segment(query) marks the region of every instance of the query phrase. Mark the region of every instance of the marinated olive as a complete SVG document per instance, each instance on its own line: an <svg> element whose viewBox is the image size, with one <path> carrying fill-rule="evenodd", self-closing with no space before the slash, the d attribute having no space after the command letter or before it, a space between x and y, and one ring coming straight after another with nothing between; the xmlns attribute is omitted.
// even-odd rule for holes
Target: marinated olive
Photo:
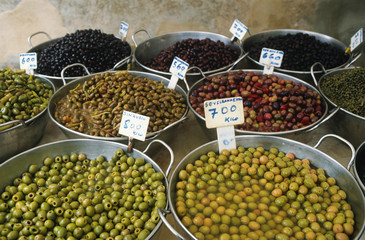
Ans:
<svg viewBox="0 0 365 240"><path fill-rule="evenodd" d="M318 175L326 175L324 169L317 169L311 165L308 159L299 159L292 153L284 153L275 148L266 150L262 147L252 148L245 148L241 146L231 151L224 150L220 153L206 153L180 171L177 176L178 197L175 202L177 214L184 226L198 239L205 239L204 236L210 239L233 239L233 235L238 239L281 239L326 239L326 236L335 236L342 239L349 239L354 231L354 214L343 190L335 183L335 179L327 176L323 181L331 185L332 190L322 188ZM236 169L238 176L233 179L232 166L236 166L235 159L246 155L247 161L237 165L241 169L263 169L264 173L260 176L257 171L252 173ZM197 185L203 181L206 185L194 192L189 191L189 179L193 176ZM220 162L214 161L214 169L208 168L212 164L199 160L209 155L214 160L222 157L228 160ZM271 160L261 162L253 159L260 153ZM287 169L287 165L292 165L296 170L283 175L283 169ZM203 170L195 176L194 171L199 168ZM213 192L209 189L214 187Z"/></svg>
<svg viewBox="0 0 365 240"><path fill-rule="evenodd" d="M302 128L316 122L323 116L324 108L324 103L319 92L306 86L299 82L295 82L289 79L283 79L276 76L239 70L237 71L230 71L226 74L220 74L215 76L207 77L190 93L189 100L192 108L200 115L204 117L204 101L215 99L221 99L231 97L242 97L243 101L245 121L242 125L237 125L236 128L240 130L260 132L274 132L294 130Z"/></svg>
<svg viewBox="0 0 365 240"><path fill-rule="evenodd" d="M189 38L177 42L163 50L155 57L148 61L144 62L144 65L150 68L160 71L165 72L169 72L170 67L173 61L175 56L180 58L189 64L190 67L195 66L200 68L204 72L215 70L229 65L239 58L239 54L233 47L226 45L220 40L214 41L209 38L201 39L195 39Z"/></svg>
<svg viewBox="0 0 365 240"><path fill-rule="evenodd" d="M91 73L102 72L113 68L117 63L131 54L131 48L128 43L117 38L112 34L108 34L104 33L99 30L87 29L83 30L78 30L73 33L67 34L48 46L37 51L38 64L37 68L37 72L46 75L60 77L62 70L67 66L74 63L81 63L86 66ZM86 74L82 67L76 66L66 70L64 74L65 76L70 77L82 76Z"/></svg>
<svg viewBox="0 0 365 240"><path fill-rule="evenodd" d="M162 182L165 176L157 171L148 163L141 158L136 159L127 169L122 170L118 164L134 158L126 155L123 150L119 149L109 162L101 156L93 160L88 160L85 154L76 154L52 157L46 157L44 162L48 165L39 166L35 165L29 165L29 172L24 172L13 185L5 186L4 190L0 195L0 239L6 239L144 239L148 237L155 227L159 220L157 209L166 207L166 192ZM127 184L138 177L133 171L139 172L141 182L131 185ZM72 159L73 165L64 174L60 173L70 164L66 159ZM62 175L69 180L62 183L53 177ZM120 177L122 181L107 181L108 177ZM41 186L37 185L38 179L44 179L45 184ZM143 192L148 192L148 196L142 197ZM33 195L29 198L29 194Z"/></svg>
<svg viewBox="0 0 365 240"><path fill-rule="evenodd" d="M52 85L43 82L34 76L26 74L24 70L20 70L14 71L8 68L0 70L0 124L10 121L17 120L28 120L38 115L46 108L53 93ZM15 125L13 124L0 127L0 131L7 129Z"/></svg>
<svg viewBox="0 0 365 240"><path fill-rule="evenodd" d="M174 90L166 87L160 82L133 75L126 71L118 71L113 73L109 72L98 74L73 89L60 100L57 104L54 116L57 121L68 128L76 131L94 136L109 137L121 137L119 130L122 116L124 110L129 111L150 117L147 133L156 132L181 119L185 114L187 109L185 97Z"/></svg>

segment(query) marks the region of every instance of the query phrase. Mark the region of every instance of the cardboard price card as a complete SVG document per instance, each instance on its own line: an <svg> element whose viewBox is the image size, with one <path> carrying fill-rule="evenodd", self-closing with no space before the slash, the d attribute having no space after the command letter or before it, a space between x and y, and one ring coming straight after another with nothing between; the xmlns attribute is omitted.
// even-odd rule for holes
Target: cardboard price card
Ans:
<svg viewBox="0 0 365 240"><path fill-rule="evenodd" d="M150 118L147 116L142 115L127 111L123 111L123 113L119 130L119 134L143 141L145 140L146 135L149 122Z"/></svg>
<svg viewBox="0 0 365 240"><path fill-rule="evenodd" d="M231 126L241 124L244 122L243 103L242 97L235 97L231 98L226 98L222 99L205 101L204 104L205 119L207 128L216 128L220 127Z"/></svg>

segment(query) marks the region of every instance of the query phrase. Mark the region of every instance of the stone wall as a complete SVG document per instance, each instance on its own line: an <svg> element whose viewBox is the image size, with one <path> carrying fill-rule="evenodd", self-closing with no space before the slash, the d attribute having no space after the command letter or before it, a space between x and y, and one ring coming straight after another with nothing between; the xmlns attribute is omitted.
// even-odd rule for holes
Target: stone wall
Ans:
<svg viewBox="0 0 365 240"><path fill-rule="evenodd" d="M53 38L60 37L69 32L84 28L100 29L107 33L118 35L120 22L124 21L130 24L127 39L132 45L131 37L136 30L145 29L153 36L176 31L192 30L213 32L231 37L229 29L234 19L238 19L247 26L252 34L265 30L287 28L308 30L322 33L338 39L347 45L350 41L350 37L361 27L365 25L365 19L363 15L365 8L365 1L349 0L238 0L187 0L183 1L173 0L126 0L122 1L112 0L105 1L99 0L2 0L0 4L0 20L2 27L0 34L0 63L1 67L11 66L18 67L19 53L28 51L30 48L27 41L28 36L39 31L45 31ZM32 38L33 46L48 40L45 36L39 35ZM135 39L142 41L147 37L138 35Z"/></svg>

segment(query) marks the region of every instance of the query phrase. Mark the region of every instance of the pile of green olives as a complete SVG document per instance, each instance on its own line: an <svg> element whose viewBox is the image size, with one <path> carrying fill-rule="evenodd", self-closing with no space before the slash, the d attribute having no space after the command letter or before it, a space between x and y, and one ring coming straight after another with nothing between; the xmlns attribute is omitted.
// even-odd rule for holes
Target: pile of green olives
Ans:
<svg viewBox="0 0 365 240"><path fill-rule="evenodd" d="M13 180L12 184L6 186L0 196L0 240L24 239L35 240L42 240L63 239L67 240L82 239L100 239L117 240L144 239L149 236L160 220L157 209L166 207L166 197L163 173L154 169L151 163L142 158L134 158L127 155L123 150L118 149L110 161L101 156L90 161L84 153L73 153L69 155L60 155L53 158L47 157L43 160L43 166L30 165L28 171Z"/></svg>
<svg viewBox="0 0 365 240"><path fill-rule="evenodd" d="M267 150L262 147L253 148L240 146L230 151L224 150L219 154L212 151L202 155L193 162L186 165L184 169L178 172L178 180L176 184L176 193L175 210L181 221L188 231L198 239L238 240L243 239L265 239L288 240L295 239L322 240L341 240L348 239L354 233L354 213L346 199L348 195L336 183L335 179L326 175L325 170L312 167L309 159L299 159L292 153L285 153L276 148L272 148Z"/></svg>

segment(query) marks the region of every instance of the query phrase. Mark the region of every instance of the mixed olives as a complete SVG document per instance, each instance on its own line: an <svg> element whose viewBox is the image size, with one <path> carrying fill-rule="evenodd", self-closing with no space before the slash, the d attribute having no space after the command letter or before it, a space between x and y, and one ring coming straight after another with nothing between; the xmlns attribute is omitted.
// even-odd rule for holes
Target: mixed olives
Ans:
<svg viewBox="0 0 365 240"><path fill-rule="evenodd" d="M54 115L56 121L70 129L93 136L110 137L122 137L118 132L120 127L121 120L124 110L144 115L150 117L147 133L156 132L181 119L186 113L187 108L185 96L176 92L175 90L167 88L160 82L138 76L134 76L130 73L126 71L117 71L98 74L80 84L63 97L57 104Z"/></svg>
<svg viewBox="0 0 365 240"><path fill-rule="evenodd" d="M25 70L12 70L7 68L0 70L0 124L15 120L28 120L36 116L47 108L48 103L53 93L53 89L51 85L42 81L34 76L26 74ZM15 124L10 124L0 127L0 131L7 129L13 126Z"/></svg>
<svg viewBox="0 0 365 240"><path fill-rule="evenodd" d="M326 69L330 69L338 67L344 64L349 59L349 55L329 43L318 40L315 36L304 33L298 33L294 34L288 34L269 37L268 39L261 41L254 42L252 45L247 45L246 51L250 52L250 56L257 61L259 61L262 49L263 48L269 48L284 51L282 63L280 68L288 70L299 71L310 71L311 66L315 63L318 62L322 63Z"/></svg>
<svg viewBox="0 0 365 240"><path fill-rule="evenodd" d="M61 72L65 67L74 63L80 63L86 66L90 73L102 72L113 68L120 61L131 55L131 48L128 43L117 38L112 34L108 34L104 33L99 30L89 29L85 29L83 30L77 30L76 32L67 34L55 42L44 48L37 51L38 63L37 72L44 75L60 77L61 76ZM71 77L82 76L87 74L83 68L78 66L65 70L64 75L66 77Z"/></svg>
<svg viewBox="0 0 365 240"><path fill-rule="evenodd" d="M362 117L365 117L365 68L357 68L353 69L349 69L345 71L329 75L324 76L320 83L321 90L323 94L335 104L340 107L350 112Z"/></svg>
<svg viewBox="0 0 365 240"><path fill-rule="evenodd" d="M126 154L122 149L118 149L108 162L104 157L100 156L94 159L89 159L84 153L74 153L44 158L42 166L32 164L22 175L14 179L12 183L5 187L0 196L0 240L28 239L41 240L64 239L70 240L79 239L100 239L117 240L144 239L149 236L160 220L157 209L166 207L165 181L163 173L155 170L152 165L142 158L134 158Z"/></svg>
<svg viewBox="0 0 365 240"><path fill-rule="evenodd" d="M195 66L200 68L204 72L215 70L229 65L238 59L240 53L232 47L228 45L225 45L221 40L215 41L209 38L201 39L195 39L189 38L177 42L173 45L163 50L156 56L150 60L144 63L144 65L150 68L160 71L168 73L175 56L178 57L188 63L190 68L191 67ZM195 70L193 68L192 72Z"/></svg>
<svg viewBox="0 0 365 240"><path fill-rule="evenodd" d="M225 74L221 74L207 77L192 90L189 99L191 107L200 115L204 117L204 101L232 97L242 97L243 99L245 121L244 124L235 126L237 129L246 131L269 132L274 132L294 130L307 126L316 122L322 117L324 109L323 105L324 103L319 92L304 85L299 82L295 82L289 79L283 79L273 75L268 75L260 73L239 70L237 71L230 71Z"/></svg>
<svg viewBox="0 0 365 240"><path fill-rule="evenodd" d="M327 175L323 169L313 167L308 159L299 159L292 153L285 153L276 148L265 149L264 147L246 147L240 146L230 151L224 149L220 154L213 151L205 153L179 171L177 176L175 204L174 208L183 225L198 239L217 239L224 240L247 239L271 239L282 240L297 239L318 240L335 239L340 240L349 239L354 231L354 213L350 205L347 201L347 193L336 184L336 179Z"/></svg>

